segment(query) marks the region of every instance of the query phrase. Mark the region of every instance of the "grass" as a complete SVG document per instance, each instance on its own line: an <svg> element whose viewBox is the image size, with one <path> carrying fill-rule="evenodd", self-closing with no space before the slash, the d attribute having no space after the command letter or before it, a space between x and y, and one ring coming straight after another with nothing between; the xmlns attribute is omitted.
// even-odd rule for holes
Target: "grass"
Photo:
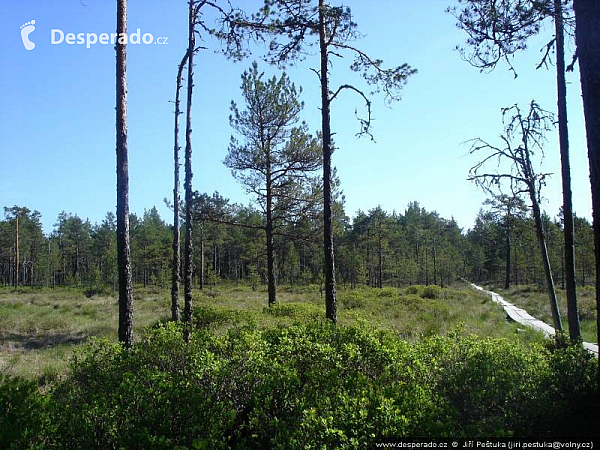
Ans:
<svg viewBox="0 0 600 450"><path fill-rule="evenodd" d="M73 349L93 336L104 338L116 338L118 323L118 305L116 296L98 296L86 297L83 292L68 288L46 289L30 289L22 288L17 290L0 288L0 371L46 381L50 381L60 375L66 368ZM155 323L169 312L169 300L167 291L137 290L134 316L136 332L142 332L143 328Z"/></svg>
<svg viewBox="0 0 600 450"><path fill-rule="evenodd" d="M502 295L508 301L524 309L533 316L551 325L553 324L549 301L545 289L540 289L538 286L526 285L514 286L507 290L491 287L489 289ZM578 307L579 311L583 340L587 342L596 343L597 339L596 309L595 300L595 291L593 286L577 287ZM557 296L563 329L568 333L568 323L567 314L566 295L565 291L561 289L557 289Z"/></svg>
<svg viewBox="0 0 600 450"><path fill-rule="evenodd" d="M53 381L64 372L74 349L92 336L116 340L118 319L117 297L102 295L86 297L83 292L65 288L56 289L0 289L0 371L39 380L42 385ZM404 340L415 341L424 336L443 335L460 326L467 332L482 336L502 337L526 343L538 342L543 339L541 334L507 321L501 307L485 296L469 288L466 284L447 288L415 286L400 289L394 288L374 289L363 287L354 290L340 289L338 295L338 320L340 325L367 323L381 328L392 329ZM225 285L194 292L195 318L197 325L221 334L236 324L264 328L280 325L323 320L325 315L324 303L317 286L283 287L278 288L278 305L267 308L267 295L264 286L254 292L250 287L238 285ZM168 290L135 288L134 293L134 315L135 333L137 337L144 333L144 329L170 316L170 295Z"/></svg>

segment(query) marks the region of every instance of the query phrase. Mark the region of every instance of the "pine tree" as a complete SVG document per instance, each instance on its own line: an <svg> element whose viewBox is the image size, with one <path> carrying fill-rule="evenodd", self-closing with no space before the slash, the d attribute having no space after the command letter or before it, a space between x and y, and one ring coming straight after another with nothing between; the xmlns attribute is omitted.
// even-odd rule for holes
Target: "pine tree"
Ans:
<svg viewBox="0 0 600 450"><path fill-rule="evenodd" d="M129 235L129 188L127 134L127 92L126 69L127 15L127 0L117 0L117 42L115 47L116 51L116 143L117 165L117 241L119 284L119 340L128 348L133 347L133 296L131 258Z"/></svg>
<svg viewBox="0 0 600 450"><path fill-rule="evenodd" d="M278 227L287 221L293 221L313 209L318 199L318 191L311 174L321 166L321 150L318 140L308 134L306 124L298 122L303 105L298 98L298 92L285 73L279 79L273 77L265 81L255 62L242 76L242 90L247 109L241 111L232 101L230 121L232 126L244 140L240 143L233 137L224 163L251 194L255 195L257 202L264 213L267 253L268 304L276 303L276 283L274 237Z"/></svg>

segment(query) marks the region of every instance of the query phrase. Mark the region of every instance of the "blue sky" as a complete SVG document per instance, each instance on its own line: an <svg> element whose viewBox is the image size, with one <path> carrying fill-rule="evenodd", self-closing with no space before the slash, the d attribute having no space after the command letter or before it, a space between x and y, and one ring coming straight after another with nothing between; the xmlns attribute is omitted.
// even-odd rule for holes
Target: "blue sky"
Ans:
<svg viewBox="0 0 600 450"><path fill-rule="evenodd" d="M476 162L464 141L480 136L492 141L501 133L501 108L518 102L525 107L533 97L546 109L556 110L554 70L534 70L542 47L552 34L552 24L513 62L520 76L516 80L504 65L485 75L461 60L454 47L465 39L445 10L454 0L347 0L364 38L356 45L391 66L406 62L419 70L406 84L402 100L389 108L379 96L373 102L375 142L354 136L359 128L353 112L362 106L361 99L348 92L333 103L332 122L337 148L334 159L346 198L347 215L380 205L386 210L403 212L408 202L415 200L444 217L454 217L462 228L471 228L485 195L466 180L468 169ZM108 211L115 210L115 66L113 45L51 44L51 29L59 29L66 33L110 33L115 31L115 0L1 0L0 17L0 206L20 205L41 211L45 232L50 232L59 212L64 210L99 223ZM186 46L186 0L129 0L128 30L168 38L166 45L128 45L130 207L137 215L156 205L165 220L171 217L162 199L172 196L173 105L176 71ZM230 100L240 101L240 76L253 60L234 63L215 53L220 45L208 38L197 59L193 117L194 189L211 193L216 190L233 201L246 204L251 201L222 164L232 131L228 121ZM569 116L574 205L577 215L591 217L591 206L583 119L578 71L568 75ZM304 118L314 132L320 127L318 79L308 68L318 66L316 55L310 55L287 72L303 88ZM559 172L558 135L549 135L544 170L555 173L544 192L546 212L555 217L562 202ZM348 69L350 58L333 60L331 89L342 83L362 84ZM26 51L21 39L21 25L35 19L35 30L29 35L36 48ZM252 11L261 1L235 1ZM261 67L268 75L279 71L262 63Z"/></svg>

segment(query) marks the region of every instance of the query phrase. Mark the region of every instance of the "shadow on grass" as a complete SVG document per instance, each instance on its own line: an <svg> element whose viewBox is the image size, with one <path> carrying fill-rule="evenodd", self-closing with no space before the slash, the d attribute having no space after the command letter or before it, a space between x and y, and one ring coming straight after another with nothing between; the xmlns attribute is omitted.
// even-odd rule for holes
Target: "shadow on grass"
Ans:
<svg viewBox="0 0 600 450"><path fill-rule="evenodd" d="M71 333L67 332L52 332L48 333L29 334L13 333L4 334L0 336L0 350L37 350L49 348L61 345L78 345L85 341L89 338L89 334L82 332Z"/></svg>

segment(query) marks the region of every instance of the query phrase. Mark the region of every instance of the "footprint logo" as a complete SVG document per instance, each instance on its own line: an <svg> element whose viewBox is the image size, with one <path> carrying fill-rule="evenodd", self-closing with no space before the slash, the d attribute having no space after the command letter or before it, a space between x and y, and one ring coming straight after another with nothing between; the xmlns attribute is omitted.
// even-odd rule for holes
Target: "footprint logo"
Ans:
<svg viewBox="0 0 600 450"><path fill-rule="evenodd" d="M31 21L26 23L21 26L21 35L23 44L27 50L31 50L35 48L35 44L29 40L29 36L35 29L35 20L31 20Z"/></svg>

